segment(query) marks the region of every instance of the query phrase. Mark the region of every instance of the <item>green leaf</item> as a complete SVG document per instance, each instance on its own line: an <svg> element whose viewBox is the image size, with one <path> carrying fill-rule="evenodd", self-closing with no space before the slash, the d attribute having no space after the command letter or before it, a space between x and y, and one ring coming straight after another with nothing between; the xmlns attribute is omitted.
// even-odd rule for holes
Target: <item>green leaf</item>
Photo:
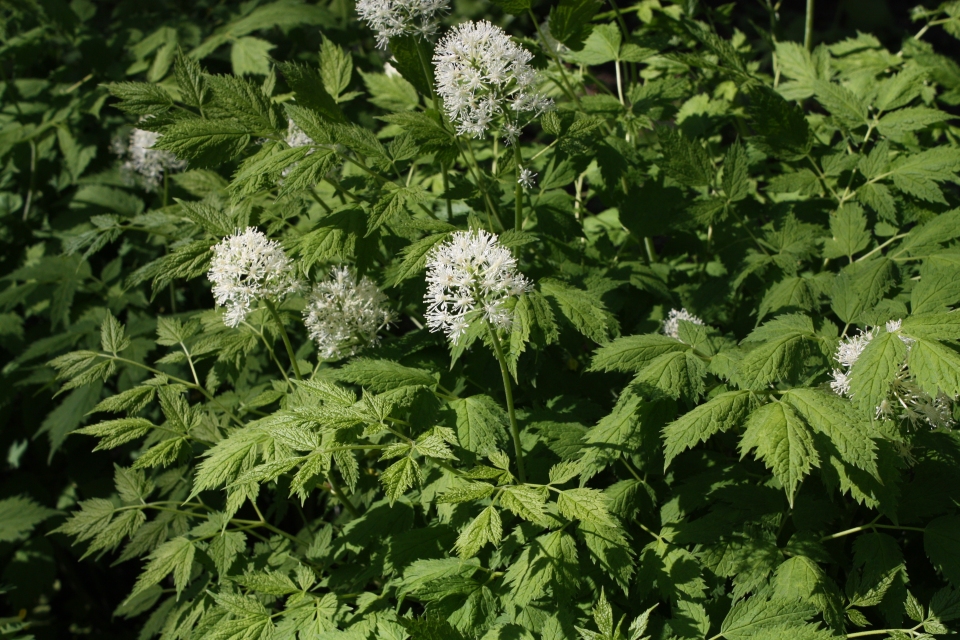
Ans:
<svg viewBox="0 0 960 640"><path fill-rule="evenodd" d="M666 353L689 350L689 346L676 339L659 334L646 334L618 338L595 350L589 370L596 371L606 371L637 372L654 359Z"/></svg>
<svg viewBox="0 0 960 640"><path fill-rule="evenodd" d="M545 487L534 487L526 485L508 485L503 488L500 498L501 505L523 519L545 527L550 521L544 517L544 513L548 493Z"/></svg>
<svg viewBox="0 0 960 640"><path fill-rule="evenodd" d="M291 62L285 62L278 65L280 71L293 91L298 105L318 114L327 121L338 123L347 121L341 109L334 99L324 87L323 79L320 72L314 68ZM323 137L315 137L312 132L297 121L298 125L312 138L316 141L321 141Z"/></svg>
<svg viewBox="0 0 960 640"><path fill-rule="evenodd" d="M385 110L392 111L404 111L416 109L420 103L420 97L415 87L403 77L398 75L388 75L380 73L365 73L361 71L361 76L370 95L370 101L375 105Z"/></svg>
<svg viewBox="0 0 960 640"><path fill-rule="evenodd" d="M664 155L663 170L670 177L682 184L693 187L698 186L707 186L713 184L715 173L709 157L700 142L688 140L679 129L661 128L656 131Z"/></svg>
<svg viewBox="0 0 960 640"><path fill-rule="evenodd" d="M550 33L555 39L576 51L582 49L585 38L589 35L590 22L601 4L595 0L561 0L560 3L551 7L549 19Z"/></svg>
<svg viewBox="0 0 960 640"><path fill-rule="evenodd" d="M809 317L799 314L776 317L752 332L743 342L747 344L766 340L746 354L738 365L738 384L753 389L759 389L775 381L789 378L795 375L800 368L808 351L807 341L814 337L813 325Z"/></svg>
<svg viewBox="0 0 960 640"><path fill-rule="evenodd" d="M830 227L833 237L825 241L823 257L827 258L850 257L867 247L871 240L871 234L866 230L867 220L862 208L858 205L851 203L847 203L838 210L830 219Z"/></svg>
<svg viewBox="0 0 960 640"><path fill-rule="evenodd" d="M812 603L799 601L769 600L761 596L755 596L738 603L732 607L722 623L720 631L727 640L772 640L776 639L809 640L828 640L834 637L830 632L821 629L815 624L804 623L818 612Z"/></svg>
<svg viewBox="0 0 960 640"><path fill-rule="evenodd" d="M902 332L910 336L927 338L937 340L957 340L960 335L960 313L952 312L943 313L916 315L911 315L904 319L902 325Z"/></svg>
<svg viewBox="0 0 960 640"><path fill-rule="evenodd" d="M381 473L381 481L385 487L388 500L391 505L415 484L419 484L423 480L419 465L408 456L402 458Z"/></svg>
<svg viewBox="0 0 960 640"><path fill-rule="evenodd" d="M842 85L824 80L818 80L813 83L814 91L817 99L832 115L849 127L855 127L868 124L867 111L866 105L853 91Z"/></svg>
<svg viewBox="0 0 960 640"><path fill-rule="evenodd" d="M738 139L728 149L724 159L723 168L722 189L731 203L742 200L749 195L749 185L748 158L745 150Z"/></svg>
<svg viewBox="0 0 960 640"><path fill-rule="evenodd" d="M187 537L180 536L166 542L151 553L149 562L144 569L127 600L129 600L153 585L157 584L168 575L172 573L177 594L181 593L189 580L196 548Z"/></svg>
<svg viewBox="0 0 960 640"><path fill-rule="evenodd" d="M30 498L22 495L0 500L0 542L13 542L25 540L33 529L42 522L60 513L59 511L39 505Z"/></svg>
<svg viewBox="0 0 960 640"><path fill-rule="evenodd" d="M492 0L494 4L498 6L506 12L517 16L524 15L531 6L531 0Z"/></svg>
<svg viewBox="0 0 960 640"><path fill-rule="evenodd" d="M499 546L502 536L502 525L500 516L495 506L489 505L478 516L463 529L457 539L455 547L459 556L464 559L473 557L484 546L488 543Z"/></svg>
<svg viewBox="0 0 960 640"><path fill-rule="evenodd" d="M919 153L902 156L893 163L889 172L896 187L906 193L926 201L947 204L937 183L945 181L953 181L960 170L960 149L943 146L938 146Z"/></svg>
<svg viewBox="0 0 960 640"><path fill-rule="evenodd" d="M831 294L831 306L840 319L848 323L856 322L863 313L873 308L893 285L896 272L896 264L885 256L847 265L841 270L834 282Z"/></svg>
<svg viewBox="0 0 960 640"><path fill-rule="evenodd" d="M111 353L115 355L124 350L130 345L130 340L124 336L124 326L108 311L101 325L101 346L104 351Z"/></svg>
<svg viewBox="0 0 960 640"><path fill-rule="evenodd" d="M233 73L239 76L250 74L266 75L270 73L270 60L269 51L276 47L271 43L255 37L245 36L233 41L231 49L231 61Z"/></svg>
<svg viewBox="0 0 960 640"><path fill-rule="evenodd" d="M143 436L156 428L150 421L142 418L126 418L116 420L106 421L76 430L77 434L90 435L101 438L101 442L93 449L94 451L111 449Z"/></svg>
<svg viewBox="0 0 960 640"><path fill-rule="evenodd" d="M355 358L331 374L337 379L353 383L377 392L383 392L406 386L425 386L432 387L436 385L437 381L429 371L404 366L394 361L365 358Z"/></svg>
<svg viewBox="0 0 960 640"><path fill-rule="evenodd" d="M872 414L888 395L891 383L898 373L907 353L906 346L898 334L882 331L869 342L855 363L850 374L850 389L853 402Z"/></svg>
<svg viewBox="0 0 960 640"><path fill-rule="evenodd" d="M704 404L699 406L668 425L663 429L665 466L669 466L670 462L680 453L708 439L716 433L727 430L740 424L751 410L756 401L753 393L749 391L730 391L718 395Z"/></svg>
<svg viewBox="0 0 960 640"><path fill-rule="evenodd" d="M158 149L165 149L180 157L192 160L191 166L204 167L216 167L240 154L250 142L250 135L247 127L236 121L227 119L217 120L190 119L178 121L164 127L162 135L154 146Z"/></svg>
<svg viewBox="0 0 960 640"><path fill-rule="evenodd" d="M553 279L542 279L539 284L543 294L557 302L561 311L580 333L594 341L601 344L607 342L611 336L619 333L619 328L615 317L607 311L602 302L589 293Z"/></svg>
<svg viewBox="0 0 960 640"><path fill-rule="evenodd" d="M871 432L868 424L853 410L850 403L836 395L815 389L796 388L787 391L781 399L795 409L813 429L827 436L836 448L841 457L845 462L865 471L880 481L876 460L878 448L870 436Z"/></svg>
<svg viewBox="0 0 960 640"><path fill-rule="evenodd" d="M752 140L761 150L774 156L789 160L802 158L810 151L812 144L812 137L803 111L799 106L788 103L784 98L765 85L753 84L747 90L750 100L747 112L758 135Z"/></svg>
<svg viewBox="0 0 960 640"><path fill-rule="evenodd" d="M114 106L124 111L137 115L158 115L167 111L173 106L173 101L168 93L162 88L156 84L136 82L119 82L103 85L112 95L121 101Z"/></svg>
<svg viewBox="0 0 960 640"><path fill-rule="evenodd" d="M761 407L750 414L740 444L740 449L742 456L755 449L757 454L780 481L786 491L788 500L792 508L795 495L801 481L810 471L812 467L819 466L819 457L814 445L813 434L808 426L791 406L783 402L772 402Z"/></svg>
<svg viewBox="0 0 960 640"><path fill-rule="evenodd" d="M605 495L601 491L585 487L566 490L560 492L557 499L557 508L561 515L572 520L576 520L588 522L596 526L615 528L617 524L607 511Z"/></svg>
<svg viewBox="0 0 960 640"><path fill-rule="evenodd" d="M957 278L957 268L953 265L942 265L934 260L925 260L920 269L920 279L911 292L911 309L913 314L938 313L948 311L948 308L960 302L960 278ZM953 335L960 337L960 330Z"/></svg>
<svg viewBox="0 0 960 640"><path fill-rule="evenodd" d="M835 583L827 576L813 560L804 556L796 556L786 560L777 569L772 581L774 588L773 597L785 601L803 601L812 603L822 615L832 629L843 632L844 612L842 597Z"/></svg>
<svg viewBox="0 0 960 640"><path fill-rule="evenodd" d="M582 49L576 52L572 57L581 64L590 65L600 65L611 61L618 60L622 39L621 32L618 26L614 24L601 24L595 26L585 41Z"/></svg>
<svg viewBox="0 0 960 640"><path fill-rule="evenodd" d="M434 54L425 44L421 38L413 35L402 35L390 39L389 48L395 59L394 65L401 75L416 91L425 96L431 95L432 79L424 69L423 60L431 60ZM419 99L414 100L418 103Z"/></svg>
<svg viewBox="0 0 960 640"><path fill-rule="evenodd" d="M344 51L341 47L324 36L320 48L320 74L326 91L336 100L349 86L353 68L353 62L351 54Z"/></svg>
<svg viewBox="0 0 960 640"><path fill-rule="evenodd" d="M960 516L950 515L935 519L926 526L924 532L924 549L931 562L954 587L960 586Z"/></svg>
<svg viewBox="0 0 960 640"><path fill-rule="evenodd" d="M698 356L690 350L682 352L673 352L660 355L647 364L633 380L633 384L643 390L656 389L669 396L675 398L683 397L692 401L697 400L704 390L704 378L707 372L707 364Z"/></svg>
<svg viewBox="0 0 960 640"><path fill-rule="evenodd" d="M932 124L945 121L954 118L951 114L935 109L924 107L914 107L899 110L885 114L879 121L876 128L883 136L901 136L906 133L922 129Z"/></svg>
<svg viewBox="0 0 960 640"><path fill-rule="evenodd" d="M931 397L936 398L941 392L949 397L955 397L960 394L960 354L944 345L938 342L924 338L915 338L909 350L908 361L910 371L919 386ZM861 364L859 359L856 364Z"/></svg>
<svg viewBox="0 0 960 640"><path fill-rule="evenodd" d="M494 399L486 395L476 395L452 401L449 403L456 413L456 421L457 437L461 446L468 450L485 456L497 450L499 445L507 442L509 423L506 413Z"/></svg>

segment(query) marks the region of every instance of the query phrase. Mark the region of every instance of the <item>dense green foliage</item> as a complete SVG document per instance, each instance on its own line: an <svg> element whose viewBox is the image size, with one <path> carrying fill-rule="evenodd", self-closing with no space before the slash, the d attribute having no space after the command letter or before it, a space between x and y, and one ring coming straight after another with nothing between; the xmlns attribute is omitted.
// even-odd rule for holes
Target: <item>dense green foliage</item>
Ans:
<svg viewBox="0 0 960 640"><path fill-rule="evenodd" d="M65 637L66 632L146 638L503 639L777 638L922 637L947 633L960 622L960 438L952 428L960 383L960 133L952 113L960 102L960 65L928 43L960 36L960 2L914 12L916 30L891 49L866 33L809 48L782 36L774 10L746 36L733 4L718 8L647 0L612 11L594 0L561 0L551 6L516 0L453 7L444 25L489 16L528 50L555 105L525 128L516 143L457 135L434 92L431 40L401 35L382 51L349 2L116 6L18 1L2 8L0 132L0 347L4 354L2 395L8 468L0 496L0 637ZM322 359L301 318L308 290L256 305L236 329L225 325L206 276L218 242L253 225L281 244L303 283L322 282L333 267L349 266L381 285L396 318L379 343L350 358ZM455 231L496 232L533 288L509 299L512 327L498 330L476 316L457 345L424 328L427 261ZM157 145L189 163L151 183L110 152L136 125L159 134ZM539 173L534 187L518 184L521 166ZM311 140L290 148L291 121Z"/></svg>

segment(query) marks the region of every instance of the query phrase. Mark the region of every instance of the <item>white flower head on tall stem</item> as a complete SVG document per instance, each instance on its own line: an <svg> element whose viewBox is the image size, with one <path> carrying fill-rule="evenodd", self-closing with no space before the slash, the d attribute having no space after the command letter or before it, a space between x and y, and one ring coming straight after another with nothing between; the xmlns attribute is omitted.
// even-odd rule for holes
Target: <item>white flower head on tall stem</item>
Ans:
<svg viewBox="0 0 960 640"><path fill-rule="evenodd" d="M530 52L516 44L503 30L487 21L462 23L450 31L438 42L434 57L437 92L443 100L444 110L461 135L481 137L494 125L507 132L508 140L518 134L521 114L538 115L552 106L552 101L535 91L540 76L529 63L533 57Z"/></svg>
<svg viewBox="0 0 960 640"><path fill-rule="evenodd" d="M370 278L364 276L358 279L354 271L346 266L332 269L329 279L314 286L303 311L304 319L310 338L316 342L321 357L325 359L338 359L350 356L369 346L376 344L379 339L378 333L392 321L394 317L388 306L388 299Z"/></svg>
<svg viewBox="0 0 960 640"><path fill-rule="evenodd" d="M136 128L131 131L126 143L121 139L115 140L112 145L114 153L125 159L122 167L124 171L137 174L142 178L144 186L151 191L156 190L162 181L165 172L178 171L186 168L187 162L178 158L170 151L152 148L160 137L158 133Z"/></svg>
<svg viewBox="0 0 960 640"><path fill-rule="evenodd" d="M244 231L225 238L213 248L214 254L207 277L213 284L213 293L217 305L227 307L223 322L230 327L238 327L258 300L265 299L279 301L285 296L298 290L299 284L295 276L292 261L284 252L280 244L267 238L263 233L250 226Z"/></svg>
<svg viewBox="0 0 960 640"><path fill-rule="evenodd" d="M667 336L679 340L679 321L686 321L698 325L703 325L704 323L700 318L688 312L684 307L680 309L670 309L667 319L663 322L662 329L662 333Z"/></svg>
<svg viewBox="0 0 960 640"><path fill-rule="evenodd" d="M537 173L528 168L521 168L519 174L517 181L523 188L527 190L535 188L536 184Z"/></svg>
<svg viewBox="0 0 960 640"><path fill-rule="evenodd" d="M429 39L436 33L440 16L449 9L449 0L358 0L356 7L358 14L376 34L378 47L386 48L390 38L405 35L418 35Z"/></svg>
<svg viewBox="0 0 960 640"><path fill-rule="evenodd" d="M497 329L508 329L512 323L512 316L505 304L510 297L519 295L533 288L530 281L517 271L517 263L509 249L501 244L496 235L481 230L454 232L449 239L433 249L427 260L427 291L423 299L427 303L426 322L431 332L443 331L454 344L469 326L468 314L478 310L484 319Z"/></svg>

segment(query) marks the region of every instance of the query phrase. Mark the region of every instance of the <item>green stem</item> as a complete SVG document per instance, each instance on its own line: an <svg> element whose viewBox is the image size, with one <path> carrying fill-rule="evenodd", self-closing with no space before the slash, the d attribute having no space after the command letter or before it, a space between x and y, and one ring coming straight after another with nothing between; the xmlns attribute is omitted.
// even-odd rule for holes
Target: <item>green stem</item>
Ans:
<svg viewBox="0 0 960 640"><path fill-rule="evenodd" d="M501 344L494 328L487 322L487 326L494 348L495 354L500 365L511 428L511 432L517 460L518 478L522 484L526 482L526 477L518 423L516 418L512 388L509 371Z"/></svg>
<svg viewBox="0 0 960 640"><path fill-rule="evenodd" d="M265 298L264 301L268 309L278 324L281 336L291 362L292 367L296 378L301 381L302 377L294 351L287 332L280 316L275 306L270 300Z"/></svg>
<svg viewBox="0 0 960 640"><path fill-rule="evenodd" d="M344 506L350 514L356 518L360 518L360 513L354 505L349 500L342 491L329 473L327 479L333 493Z"/></svg>
<svg viewBox="0 0 960 640"><path fill-rule="evenodd" d="M575 102L578 108L581 107L579 99L568 82L566 75L565 67L556 52L551 49L547 45L547 41L540 27L538 19L531 9L528 9L528 13L541 40L559 69L561 82L561 88L565 94Z"/></svg>
<svg viewBox="0 0 960 640"><path fill-rule="evenodd" d="M804 46L808 52L812 50L813 23L814 11L814 6L815 0L807 0L806 3L805 28L804 39Z"/></svg>
<svg viewBox="0 0 960 640"><path fill-rule="evenodd" d="M522 155L518 139L513 143L516 166L515 204L515 223L514 227L516 231L521 231L523 226L523 208L522 203L523 187L520 181L522 166Z"/></svg>

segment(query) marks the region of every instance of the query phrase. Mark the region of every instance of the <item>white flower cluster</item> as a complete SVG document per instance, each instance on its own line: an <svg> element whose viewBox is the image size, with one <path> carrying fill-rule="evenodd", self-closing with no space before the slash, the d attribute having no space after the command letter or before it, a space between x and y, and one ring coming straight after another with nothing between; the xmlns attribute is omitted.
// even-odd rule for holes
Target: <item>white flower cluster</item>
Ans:
<svg viewBox="0 0 960 640"><path fill-rule="evenodd" d="M941 427L945 428L953 426L952 405L951 399L940 393L935 399L921 389L911 377L908 365L904 362L891 384L888 396L884 398L876 409L877 418L898 418L909 422L914 425L923 424L936 428ZM851 397L849 374L869 343L879 334L880 327L873 327L859 332L853 336L845 337L838 347L835 358L842 368L833 370L830 385L834 392L840 395ZM897 333L901 328L902 320L888 321L885 328L888 333ZM908 353L914 341L907 336L899 335L900 340L906 344Z"/></svg>
<svg viewBox="0 0 960 640"><path fill-rule="evenodd" d="M321 357L325 359L338 359L351 356L366 347L375 344L379 339L378 332L391 322L393 315L387 305L389 300L368 277L357 279L356 275L349 267L333 268L328 279L314 286L303 311L304 321L310 336L316 343Z"/></svg>
<svg viewBox="0 0 960 640"><path fill-rule="evenodd" d="M662 334L679 340L679 321L686 321L698 325L703 325L704 323L700 318L690 313L684 308L678 310L673 308L669 311L667 319L663 322L662 329Z"/></svg>
<svg viewBox="0 0 960 640"><path fill-rule="evenodd" d="M376 34L377 41L379 48L386 48L390 38L408 34L431 38L436 32L440 16L449 9L449 0L358 0L356 7L358 14Z"/></svg>
<svg viewBox="0 0 960 640"><path fill-rule="evenodd" d="M510 141L514 141L519 133L519 118L521 113L539 114L552 106L553 101L534 91L539 75L529 64L532 54L512 41L503 30L487 21L461 23L438 42L434 58L437 92L442 97L446 113L460 134L482 137L492 125L499 124Z"/></svg>
<svg viewBox="0 0 960 640"><path fill-rule="evenodd" d="M517 271L517 263L509 249L501 245L496 235L482 231L454 232L450 238L430 252L427 261L427 277L428 289L424 297L427 307L426 320L431 332L443 330L454 344L469 326L467 315L475 310L481 310L483 317L495 327L505 329L511 327L512 319L505 303L509 297L519 295L531 289L531 282Z"/></svg>
<svg viewBox="0 0 960 640"><path fill-rule="evenodd" d="M260 230L251 227L224 239L212 249L214 254L207 277L214 285L212 289L217 305L226 307L224 322L227 326L236 327L243 321L256 301L266 298L279 299L300 289L295 277L291 259L287 257L279 243L269 240Z"/></svg>
<svg viewBox="0 0 960 640"><path fill-rule="evenodd" d="M288 122L288 130L285 141L288 146L292 148L296 148L315 144L314 140L308 135L291 119Z"/></svg>
<svg viewBox="0 0 960 640"><path fill-rule="evenodd" d="M134 128L126 142L121 139L114 140L112 146L115 154L125 159L122 167L125 172L140 174L147 189L152 191L157 188L162 180L165 171L177 171L186 168L187 162L178 158L170 151L152 148L159 138L159 133Z"/></svg>
<svg viewBox="0 0 960 640"><path fill-rule="evenodd" d="M536 181L537 173L528 168L521 168L517 182L525 189L533 189L536 185Z"/></svg>

